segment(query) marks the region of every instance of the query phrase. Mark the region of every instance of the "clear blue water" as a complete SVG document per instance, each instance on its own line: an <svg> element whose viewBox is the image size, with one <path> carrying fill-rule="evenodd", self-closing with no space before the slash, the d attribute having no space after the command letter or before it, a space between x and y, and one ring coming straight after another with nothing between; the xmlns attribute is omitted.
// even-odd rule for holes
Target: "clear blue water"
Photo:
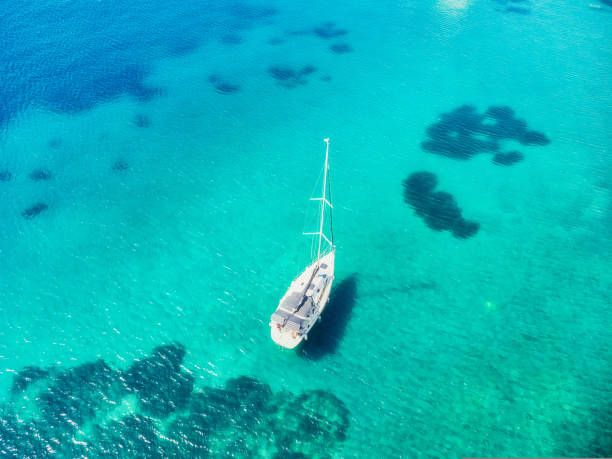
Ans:
<svg viewBox="0 0 612 459"><path fill-rule="evenodd" d="M611 7L608 2L449 0L434 2L245 2L12 1L0 3L0 404L0 452L11 457L138 456L332 457L612 456L612 268L612 172ZM330 136L337 262L334 292L323 321L297 353L280 350L269 339L268 319L287 286L308 258L309 241L300 239L311 191L321 166L325 136Z"/></svg>

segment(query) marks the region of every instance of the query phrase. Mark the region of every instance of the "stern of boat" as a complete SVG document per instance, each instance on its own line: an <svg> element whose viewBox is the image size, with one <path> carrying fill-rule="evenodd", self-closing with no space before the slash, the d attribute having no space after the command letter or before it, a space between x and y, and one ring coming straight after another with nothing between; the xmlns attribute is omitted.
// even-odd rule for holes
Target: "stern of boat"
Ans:
<svg viewBox="0 0 612 459"><path fill-rule="evenodd" d="M274 342L279 345L285 348L289 349L293 349L299 345L304 339L304 335L294 333L290 331L283 331L277 324L271 323L271 337Z"/></svg>

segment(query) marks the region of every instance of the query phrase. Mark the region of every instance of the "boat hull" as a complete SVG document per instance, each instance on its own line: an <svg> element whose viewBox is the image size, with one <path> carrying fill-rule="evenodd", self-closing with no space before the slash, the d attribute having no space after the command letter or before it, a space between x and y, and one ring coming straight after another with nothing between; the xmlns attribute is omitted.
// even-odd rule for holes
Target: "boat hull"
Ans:
<svg viewBox="0 0 612 459"><path fill-rule="evenodd" d="M294 349L303 341L307 339L308 334L318 321L328 302L334 278L335 251L333 250L310 265L294 280L279 304L277 311L282 310L282 306L291 295L309 290L311 283L313 292L309 295L304 295L304 299L312 298L312 305L307 318L303 320L299 310L292 314L291 318L298 317L301 324L300 330L297 331L272 320L270 324L272 340L277 344L288 349Z"/></svg>
<svg viewBox="0 0 612 459"><path fill-rule="evenodd" d="M271 327L271 337L274 342L279 345L285 348L289 349L293 349L297 347L304 339L306 335L301 334L299 335L295 334L293 336L291 332L284 332L280 329L275 327Z"/></svg>

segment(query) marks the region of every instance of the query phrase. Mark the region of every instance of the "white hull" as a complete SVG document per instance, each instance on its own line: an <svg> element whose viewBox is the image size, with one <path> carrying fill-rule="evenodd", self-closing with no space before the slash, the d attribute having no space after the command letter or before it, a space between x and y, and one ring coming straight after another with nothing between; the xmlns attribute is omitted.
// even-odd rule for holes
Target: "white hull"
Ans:
<svg viewBox="0 0 612 459"><path fill-rule="evenodd" d="M324 255L310 265L293 281L285 294L281 299L278 307L270 322L272 340L277 344L288 349L292 349L296 347L306 338L312 327L316 324L328 301L334 278L335 249Z"/></svg>
<svg viewBox="0 0 612 459"><path fill-rule="evenodd" d="M331 189L328 185L328 173L329 139L325 138L326 147L322 193L321 197L310 199L320 202L320 218L317 232L311 232L302 234L318 237L318 243L316 259L294 280L280 302L274 314L272 314L270 323L272 340L280 346L290 349L294 348L307 338L309 332L319 319L328 301L334 277L335 247L333 243L333 232L331 216ZM330 238L324 233L326 207L330 209L329 224ZM322 244L328 244L326 249Z"/></svg>

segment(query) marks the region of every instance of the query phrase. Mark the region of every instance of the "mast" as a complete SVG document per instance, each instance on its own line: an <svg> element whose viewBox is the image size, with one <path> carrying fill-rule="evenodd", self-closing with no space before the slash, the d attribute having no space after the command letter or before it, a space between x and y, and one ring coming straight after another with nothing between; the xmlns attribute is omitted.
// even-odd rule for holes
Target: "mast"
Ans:
<svg viewBox="0 0 612 459"><path fill-rule="evenodd" d="M329 143L329 138L325 138L324 141L326 144L326 151L324 171L323 186L322 198L321 203L321 217L319 230L318 251L317 260L321 259L320 258L321 250L321 246L323 231L324 218L324 214L326 199L326 190L328 170L328 165Z"/></svg>
<svg viewBox="0 0 612 459"><path fill-rule="evenodd" d="M325 138L324 141L326 144L326 149L323 184L322 196L317 198L312 198L310 200L321 201L320 217L319 228L319 232L305 232L304 235L309 235L318 236L317 262L321 256L321 245L323 238L333 249L333 228L331 235L331 240L325 235L323 230L324 222L325 206L327 205L331 208L333 208L332 204L327 198L328 188L327 184L328 180L328 172L329 166L328 162L329 150L329 138ZM329 187L330 193L331 191L331 187Z"/></svg>

